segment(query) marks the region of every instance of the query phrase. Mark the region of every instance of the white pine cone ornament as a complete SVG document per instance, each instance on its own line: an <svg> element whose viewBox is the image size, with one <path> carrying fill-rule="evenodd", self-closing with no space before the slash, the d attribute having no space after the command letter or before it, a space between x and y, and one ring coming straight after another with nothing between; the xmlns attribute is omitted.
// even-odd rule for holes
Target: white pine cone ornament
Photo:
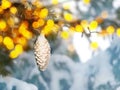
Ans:
<svg viewBox="0 0 120 90"><path fill-rule="evenodd" d="M36 62L40 70L43 71L47 68L50 57L50 46L47 40L44 35L41 34L40 37L39 35L34 45L34 52L36 60Z"/></svg>

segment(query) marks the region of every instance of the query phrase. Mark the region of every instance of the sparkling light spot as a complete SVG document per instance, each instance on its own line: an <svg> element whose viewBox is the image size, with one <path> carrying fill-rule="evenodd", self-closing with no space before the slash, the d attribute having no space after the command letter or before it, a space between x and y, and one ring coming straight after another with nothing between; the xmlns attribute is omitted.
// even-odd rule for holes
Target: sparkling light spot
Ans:
<svg viewBox="0 0 120 90"><path fill-rule="evenodd" d="M108 26L106 30L107 30L108 34L110 34L110 35L114 33L115 30L113 26Z"/></svg>
<svg viewBox="0 0 120 90"><path fill-rule="evenodd" d="M68 13L65 13L64 15L64 19L69 22L73 20L73 18L72 14Z"/></svg>
<svg viewBox="0 0 120 90"><path fill-rule="evenodd" d="M97 20L96 22L95 20L91 22L89 26L90 30L95 30L98 26Z"/></svg>
<svg viewBox="0 0 120 90"><path fill-rule="evenodd" d="M5 30L6 26L7 26L5 21L4 20L0 20L0 30L3 31Z"/></svg>
<svg viewBox="0 0 120 90"><path fill-rule="evenodd" d="M120 29L119 27L116 31L117 36L120 37Z"/></svg>
<svg viewBox="0 0 120 90"><path fill-rule="evenodd" d="M96 50L98 47L98 43L96 42L91 42L90 46L91 46L92 49Z"/></svg>
<svg viewBox="0 0 120 90"><path fill-rule="evenodd" d="M12 14L16 14L17 12L17 8L16 7L12 7L11 6L10 11Z"/></svg>
<svg viewBox="0 0 120 90"><path fill-rule="evenodd" d="M75 31L79 32L83 32L83 27L80 25L76 25L75 30Z"/></svg>
<svg viewBox="0 0 120 90"><path fill-rule="evenodd" d="M66 31L62 31L61 33L61 37L64 39L68 39L69 37L69 33Z"/></svg>

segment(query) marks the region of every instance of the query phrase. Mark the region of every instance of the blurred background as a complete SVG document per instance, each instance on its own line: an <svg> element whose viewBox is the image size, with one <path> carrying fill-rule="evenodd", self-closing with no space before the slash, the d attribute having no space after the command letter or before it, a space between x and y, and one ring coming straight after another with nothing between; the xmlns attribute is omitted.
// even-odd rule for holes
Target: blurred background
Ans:
<svg viewBox="0 0 120 90"><path fill-rule="evenodd" d="M120 57L119 55L120 49L120 0L0 0L0 90L120 90ZM34 44L37 38L41 32L44 34L50 45L51 51L51 55L49 63L47 69L44 71L40 71L36 63L34 52Z"/></svg>

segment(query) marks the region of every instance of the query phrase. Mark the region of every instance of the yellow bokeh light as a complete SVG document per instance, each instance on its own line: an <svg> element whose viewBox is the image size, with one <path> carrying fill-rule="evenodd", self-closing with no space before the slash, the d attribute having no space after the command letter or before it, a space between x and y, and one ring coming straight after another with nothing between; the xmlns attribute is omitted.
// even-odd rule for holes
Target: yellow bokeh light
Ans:
<svg viewBox="0 0 120 90"><path fill-rule="evenodd" d="M18 37L14 39L14 42L20 44L24 47L27 45L27 39L24 37Z"/></svg>
<svg viewBox="0 0 120 90"><path fill-rule="evenodd" d="M108 26L106 30L108 33L109 34L113 34L115 30L116 29L112 26Z"/></svg>
<svg viewBox="0 0 120 90"><path fill-rule="evenodd" d="M23 48L21 44L17 44L15 47L15 50L19 56L23 51Z"/></svg>
<svg viewBox="0 0 120 90"><path fill-rule="evenodd" d="M82 20L80 24L81 24L83 28L89 27L88 26L88 21L86 20Z"/></svg>
<svg viewBox="0 0 120 90"><path fill-rule="evenodd" d="M30 39L31 39L33 35L30 31L26 30L24 30L22 34L25 38Z"/></svg>
<svg viewBox="0 0 120 90"><path fill-rule="evenodd" d="M83 0L84 5L85 4L88 4L92 1L90 0Z"/></svg>
<svg viewBox="0 0 120 90"><path fill-rule="evenodd" d="M14 50L10 52L9 56L14 59L15 58L19 57L18 56L18 55L15 50Z"/></svg>
<svg viewBox="0 0 120 90"><path fill-rule="evenodd" d="M19 33L23 33L21 32L25 30L28 28L28 22L27 21L23 21L20 26L19 29Z"/></svg>
<svg viewBox="0 0 120 90"><path fill-rule="evenodd" d="M41 10L39 14L39 17L44 19L45 18L48 16L48 10L49 9L45 8Z"/></svg>
<svg viewBox="0 0 120 90"><path fill-rule="evenodd" d="M52 27L47 25L46 25L42 31L43 34L48 35L52 32L51 28L52 30Z"/></svg>
<svg viewBox="0 0 120 90"><path fill-rule="evenodd" d="M73 18L72 14L68 13L65 13L64 15L64 19L69 22L73 20Z"/></svg>
<svg viewBox="0 0 120 90"><path fill-rule="evenodd" d="M76 25L75 30L78 32L83 32L83 27L80 25Z"/></svg>
<svg viewBox="0 0 120 90"><path fill-rule="evenodd" d="M120 37L120 29L119 27L116 31L117 36Z"/></svg>
<svg viewBox="0 0 120 90"><path fill-rule="evenodd" d="M54 21L50 19L47 21L47 25L53 27L54 25Z"/></svg>
<svg viewBox="0 0 120 90"><path fill-rule="evenodd" d="M22 45L18 44L14 47L16 48L10 52L9 56L14 59L15 58L16 58L21 54L23 53L23 49Z"/></svg>
<svg viewBox="0 0 120 90"><path fill-rule="evenodd" d="M0 43L2 43L3 39L2 35L1 37L0 35Z"/></svg>
<svg viewBox="0 0 120 90"><path fill-rule="evenodd" d="M14 44L9 44L5 46L8 48L6 49L12 50L14 48Z"/></svg>
<svg viewBox="0 0 120 90"><path fill-rule="evenodd" d="M33 34L27 29L28 27L28 22L23 22L20 26L18 30L20 34L22 34L25 38L30 39L32 38Z"/></svg>
<svg viewBox="0 0 120 90"><path fill-rule="evenodd" d="M0 5L0 14L4 13L2 12L4 11L2 7Z"/></svg>
<svg viewBox="0 0 120 90"><path fill-rule="evenodd" d="M70 4L66 3L64 5L63 3L63 7L65 10L69 10L70 8Z"/></svg>
<svg viewBox="0 0 120 90"><path fill-rule="evenodd" d="M52 0L52 4L56 5L57 3L58 5L58 0Z"/></svg>
<svg viewBox="0 0 120 90"><path fill-rule="evenodd" d="M17 12L17 8L16 7L12 7L11 6L10 11L12 14L16 14Z"/></svg>
<svg viewBox="0 0 120 90"><path fill-rule="evenodd" d="M7 48L8 49L10 50L14 48L14 44L12 39L9 37L5 37L3 41L4 44Z"/></svg>
<svg viewBox="0 0 120 90"><path fill-rule="evenodd" d="M38 20L39 26L43 26L45 23L46 22L42 19L40 19Z"/></svg>
<svg viewBox="0 0 120 90"><path fill-rule="evenodd" d="M7 26L5 21L4 20L0 20L0 29L1 31L5 31L6 26Z"/></svg>
<svg viewBox="0 0 120 90"><path fill-rule="evenodd" d="M5 37L3 42L6 46L9 42L12 42L12 39L9 37Z"/></svg>
<svg viewBox="0 0 120 90"><path fill-rule="evenodd" d="M40 26L39 22L35 21L32 23L32 27L35 28L39 28Z"/></svg>
<svg viewBox="0 0 120 90"><path fill-rule="evenodd" d="M19 39L19 44L23 45L21 46L26 46L27 45L27 41L26 38L22 37Z"/></svg>
<svg viewBox="0 0 120 90"><path fill-rule="evenodd" d="M1 8L2 7L4 9L10 8L12 4L9 0L2 0Z"/></svg>
<svg viewBox="0 0 120 90"><path fill-rule="evenodd" d="M21 34L25 34L26 29L22 28L24 29L19 29L19 33Z"/></svg>
<svg viewBox="0 0 120 90"><path fill-rule="evenodd" d="M90 31L91 30L95 30L98 26L98 22L94 20L94 21L91 22L89 26Z"/></svg>
<svg viewBox="0 0 120 90"><path fill-rule="evenodd" d="M64 39L68 39L69 37L69 33L66 31L62 31L61 33L61 37Z"/></svg>
<svg viewBox="0 0 120 90"><path fill-rule="evenodd" d="M18 31L19 31L20 34L23 34L24 33L26 29L24 27L20 26Z"/></svg>
<svg viewBox="0 0 120 90"><path fill-rule="evenodd" d="M96 42L91 42L90 44L91 48L95 50L98 49L98 43Z"/></svg>

